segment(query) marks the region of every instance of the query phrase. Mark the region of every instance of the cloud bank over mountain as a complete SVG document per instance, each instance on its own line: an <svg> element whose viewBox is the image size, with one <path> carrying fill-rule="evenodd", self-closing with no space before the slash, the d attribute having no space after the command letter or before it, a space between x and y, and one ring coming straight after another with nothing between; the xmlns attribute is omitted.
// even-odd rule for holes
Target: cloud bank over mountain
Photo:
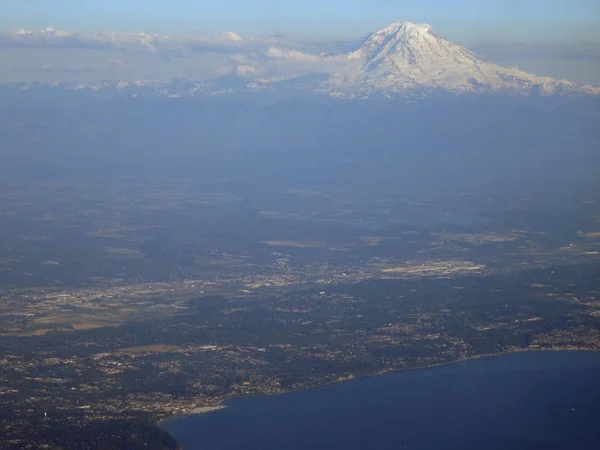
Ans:
<svg viewBox="0 0 600 450"><path fill-rule="evenodd" d="M499 90L535 88L547 93L579 89L576 84L565 81L556 82L547 77L536 77L514 67L505 68L491 63L478 55L437 35L430 25L405 22L393 23L355 43L318 43L304 41L281 35L256 37L243 36L231 31L212 36L197 34L177 34L167 35L132 32L72 32L50 28L35 31L23 29L0 33L0 82L31 81L62 82L86 82L104 80L134 81L143 80L165 80L180 78L201 82L225 76L263 83L312 75L323 75L329 78L328 85L318 88L337 92L382 90L395 92L418 87L437 88L459 91L487 88ZM488 51L508 61L509 48L488 47Z"/></svg>
<svg viewBox="0 0 600 450"><path fill-rule="evenodd" d="M23 29L9 32L0 33L0 45L6 46L23 47L83 48L92 49L115 49L127 51L172 54L181 55L188 53L208 51L230 51L238 47L250 47L254 44L261 45L268 45L270 38L252 39L245 39L233 32L226 32L216 36L192 35L163 35L142 33L109 31L103 32L70 32L49 27L44 29L35 31Z"/></svg>

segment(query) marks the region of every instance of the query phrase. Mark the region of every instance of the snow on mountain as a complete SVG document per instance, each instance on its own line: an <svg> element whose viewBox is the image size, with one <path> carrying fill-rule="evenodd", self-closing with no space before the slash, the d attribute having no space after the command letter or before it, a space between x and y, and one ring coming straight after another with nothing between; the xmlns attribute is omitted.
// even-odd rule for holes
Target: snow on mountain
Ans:
<svg viewBox="0 0 600 450"><path fill-rule="evenodd" d="M441 89L454 92L500 91L515 91L525 93L536 91L546 95L569 93L579 93L600 94L600 88L579 85L568 81L535 76L519 70L506 68L481 60L472 52L441 37L427 24L416 24L406 21L394 23L370 35L359 48L346 55L349 60L361 60L362 66L357 71L335 74L323 88L337 94L352 93L352 94L373 92L394 93L418 89Z"/></svg>
<svg viewBox="0 0 600 450"><path fill-rule="evenodd" d="M156 53L164 52L185 58L190 49L214 51L230 55L226 75L223 79L195 81L186 80L119 83L118 81L62 86L69 90L112 90L139 95L178 97L232 92L323 93L334 97L355 98L366 98L371 96L422 95L438 90L454 93L486 92L552 95L577 95L600 94L600 87L582 86L572 82L533 75L516 69L506 68L483 60L467 49L451 42L437 34L430 25L404 21L394 23L368 36L358 48L347 53L326 54L307 53L290 46L277 47L272 38L243 38L231 31L214 37L184 35L159 36L140 33L107 32L99 33L70 33L48 28L37 32L18 30L7 37L0 35L0 42L16 42L22 45L58 44L91 46L95 48L103 46Z"/></svg>

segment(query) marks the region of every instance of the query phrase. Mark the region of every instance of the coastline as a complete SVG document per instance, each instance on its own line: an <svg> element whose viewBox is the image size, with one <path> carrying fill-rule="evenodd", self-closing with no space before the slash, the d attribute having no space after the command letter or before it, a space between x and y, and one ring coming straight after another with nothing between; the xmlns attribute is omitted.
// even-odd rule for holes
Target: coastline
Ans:
<svg viewBox="0 0 600 450"><path fill-rule="evenodd" d="M171 434L160 425L165 422L175 420L180 417L185 417L194 415L198 415L207 414L219 410L227 408L227 405L222 405L220 400L217 404L213 405L209 405L196 407L188 411L181 412L174 414L172 414L157 421L156 426L160 428L175 440L177 444L176 446L176 450L183 450L183 446L176 437Z"/></svg>
<svg viewBox="0 0 600 450"><path fill-rule="evenodd" d="M206 414L227 408L224 402L239 398L270 396L280 395L321 388L331 385L365 378L381 376L385 374L396 373L429 369L458 364L479 359L497 357L520 353L530 352L534 353L545 352L595 352L600 353L600 348L582 348L561 347L557 348L518 348L496 353L483 354L441 363L420 366L401 368L392 368L368 374L353 376L341 377L337 379L322 383L279 392L267 393L259 393L235 395L220 399L213 404L197 407L189 411L172 414L159 420L156 425L168 433L169 432L160 426L165 422L188 416ZM183 446L179 442L176 437L171 435L178 443L178 450L183 450Z"/></svg>
<svg viewBox="0 0 600 450"><path fill-rule="evenodd" d="M173 420L179 417L184 417L194 415L198 415L207 414L219 410L227 408L227 406L221 403L226 400L224 399L213 405L206 405L197 407L187 410L172 414L159 420L155 425L159 426L163 423L168 421Z"/></svg>

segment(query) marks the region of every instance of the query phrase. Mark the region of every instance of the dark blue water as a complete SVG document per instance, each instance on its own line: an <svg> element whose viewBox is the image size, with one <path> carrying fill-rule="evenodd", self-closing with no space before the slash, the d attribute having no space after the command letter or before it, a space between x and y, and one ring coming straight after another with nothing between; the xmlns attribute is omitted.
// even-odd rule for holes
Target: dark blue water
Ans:
<svg viewBox="0 0 600 450"><path fill-rule="evenodd" d="M164 428L180 440L186 450L296 450L368 449L453 450L600 450L600 352L526 352L469 361L436 368L394 373L344 382L315 389L279 395L234 399L226 403L227 408L209 414L183 417L163 424Z"/></svg>

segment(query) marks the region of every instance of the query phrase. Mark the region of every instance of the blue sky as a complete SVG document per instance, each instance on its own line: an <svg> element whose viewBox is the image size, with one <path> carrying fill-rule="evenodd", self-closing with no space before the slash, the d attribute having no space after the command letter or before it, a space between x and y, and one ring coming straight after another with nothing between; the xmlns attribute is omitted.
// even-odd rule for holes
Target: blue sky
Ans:
<svg viewBox="0 0 600 450"><path fill-rule="evenodd" d="M476 38L485 40L530 41L600 40L600 1L595 0L318 0L46 0L0 0L0 29L31 28L35 29L49 26L72 30L95 30L108 29L144 31L165 33L199 31L213 33L229 30L247 34L291 33L315 37L340 38L356 37L396 20L408 20L431 23L437 30L458 39Z"/></svg>

